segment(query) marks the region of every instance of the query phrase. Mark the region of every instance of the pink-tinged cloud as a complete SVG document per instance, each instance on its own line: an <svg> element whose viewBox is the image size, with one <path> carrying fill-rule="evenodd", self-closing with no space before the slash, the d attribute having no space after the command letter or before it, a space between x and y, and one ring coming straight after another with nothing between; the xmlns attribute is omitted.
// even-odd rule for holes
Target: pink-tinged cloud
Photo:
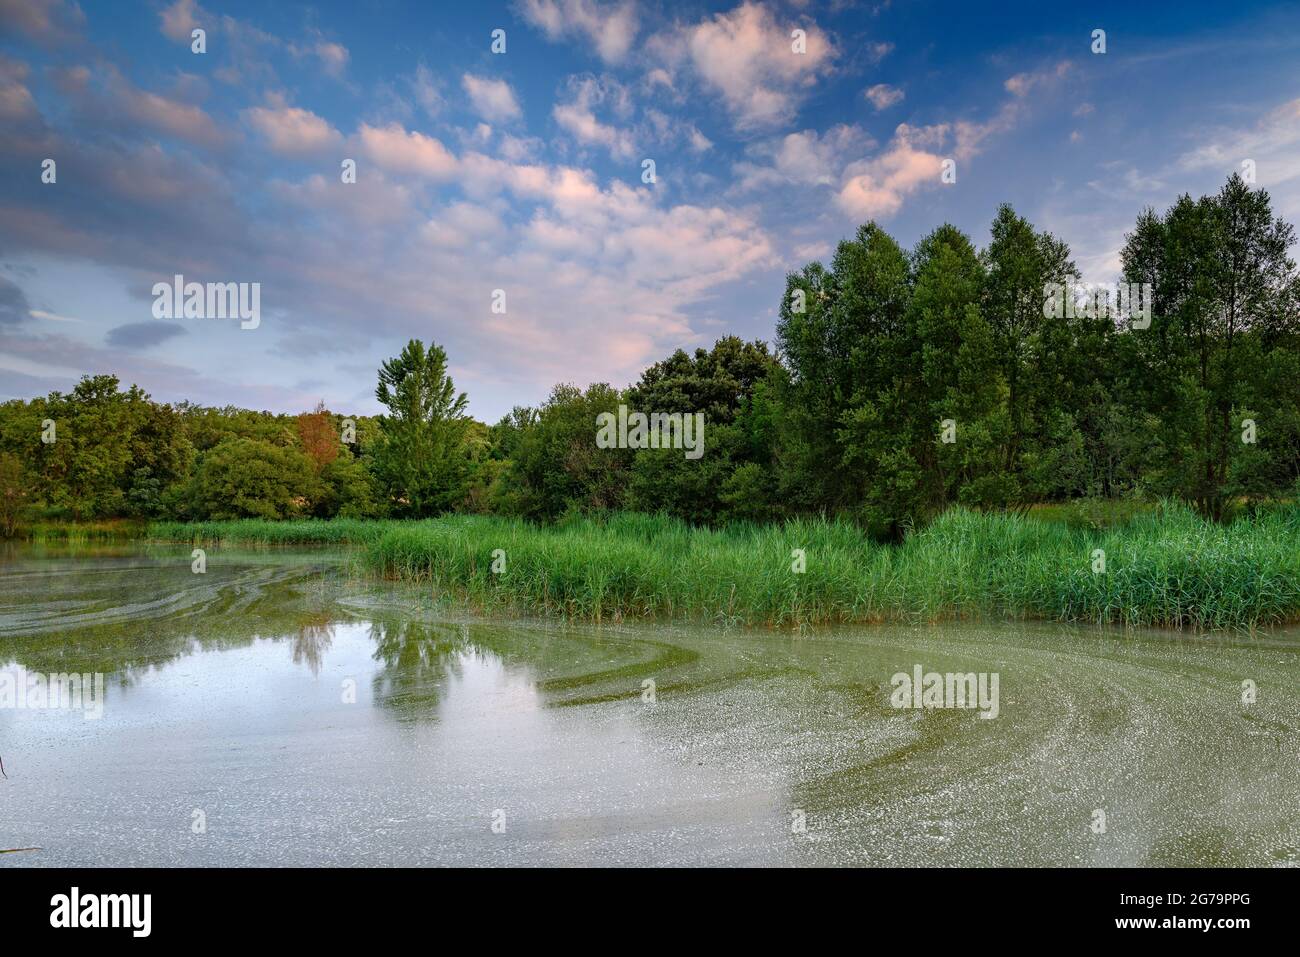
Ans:
<svg viewBox="0 0 1300 957"><path fill-rule="evenodd" d="M829 71L836 52L828 36L812 22L780 22L766 6L747 1L739 7L693 25L681 26L653 38L648 47L670 68L688 66L706 87L719 94L738 128L746 129L770 127L791 121L810 88ZM804 53L794 51L793 29L803 30Z"/></svg>
<svg viewBox="0 0 1300 957"><path fill-rule="evenodd" d="M456 158L438 139L413 131L407 131L399 124L393 123L383 128L362 124L356 135L363 154L382 169L394 173L421 176L436 180L450 179L457 173L458 165Z"/></svg>
<svg viewBox="0 0 1300 957"><path fill-rule="evenodd" d="M274 152L288 156L311 155L336 147L343 141L341 135L324 119L308 110L276 103L268 107L255 107L244 111L243 115L248 124L262 136Z"/></svg>
<svg viewBox="0 0 1300 957"><path fill-rule="evenodd" d="M542 30L550 40L583 36L593 44L599 57L606 63L617 63L625 58L637 34L639 19L635 2L628 0L622 3L601 5L591 0L523 0L519 8L525 20Z"/></svg>
<svg viewBox="0 0 1300 957"><path fill-rule="evenodd" d="M211 16L201 9L196 0L178 0L160 11L161 32L171 40L187 44L191 43L193 29L210 24Z"/></svg>

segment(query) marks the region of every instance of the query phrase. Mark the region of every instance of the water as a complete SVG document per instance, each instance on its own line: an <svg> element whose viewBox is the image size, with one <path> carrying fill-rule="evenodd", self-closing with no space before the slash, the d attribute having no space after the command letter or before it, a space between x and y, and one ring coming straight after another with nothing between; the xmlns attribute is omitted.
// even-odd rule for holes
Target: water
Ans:
<svg viewBox="0 0 1300 957"><path fill-rule="evenodd" d="M606 864L943 865L1296 865L1300 860L1300 631L1205 637L1018 624L943 624L778 632L645 624L581 626L536 620L484 622L415 588L366 581L335 551L208 550L207 574L192 574L189 548L132 546L64 552L21 547L0 555L0 673L104 672L103 716L97 720L68 709L0 708L0 848L41 847L0 857L0 865L549 865ZM926 670L999 674L998 716L984 720L977 709L896 709L890 705L891 675ZM1258 689L1255 704L1241 703L1246 679Z"/></svg>

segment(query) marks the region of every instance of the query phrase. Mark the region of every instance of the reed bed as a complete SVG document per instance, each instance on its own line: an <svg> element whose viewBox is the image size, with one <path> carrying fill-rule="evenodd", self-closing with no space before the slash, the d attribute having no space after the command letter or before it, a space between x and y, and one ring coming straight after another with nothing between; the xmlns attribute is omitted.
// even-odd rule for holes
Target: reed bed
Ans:
<svg viewBox="0 0 1300 957"><path fill-rule="evenodd" d="M141 521L110 519L111 520L77 522L67 521L38 521L19 530L21 538L36 544L81 544L97 542L110 542L138 538L145 530L145 523Z"/></svg>
<svg viewBox="0 0 1300 957"><path fill-rule="evenodd" d="M1223 526L1204 521L1187 508L1169 504L1107 529L1084 529L1013 515L951 510L898 545L877 544L847 521L797 520L781 525L700 529L663 516L624 514L542 528L520 520L462 516L414 524L391 524L366 543L364 562L381 575L427 583L479 605L517 608L591 620L659 617L779 627L809 623L958 618L1027 618L1196 629L1251 629L1300 619L1300 509L1279 510ZM793 549L803 549L806 571L792 572ZM504 553L504 572L492 571L494 551ZM1105 553L1105 571L1094 571L1097 549Z"/></svg>
<svg viewBox="0 0 1300 957"><path fill-rule="evenodd" d="M146 535L152 540L163 542L180 542L196 544L285 545L360 545L376 540L391 528L408 523L337 518L333 519L307 519L278 521L257 519L191 522L163 521L150 523Z"/></svg>

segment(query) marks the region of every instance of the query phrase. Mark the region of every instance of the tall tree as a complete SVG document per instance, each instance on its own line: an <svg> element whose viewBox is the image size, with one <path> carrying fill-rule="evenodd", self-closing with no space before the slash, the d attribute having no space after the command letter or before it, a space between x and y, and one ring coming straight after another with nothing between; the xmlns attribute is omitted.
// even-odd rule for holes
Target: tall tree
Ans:
<svg viewBox="0 0 1300 957"><path fill-rule="evenodd" d="M376 474L398 514L421 517L439 514L456 508L464 501L472 481L472 461L467 444L468 419L466 395L457 391L448 373L446 352L434 343L427 348L420 340L410 340L397 357L384 362L380 369L376 397L389 413L378 418L380 434L374 456Z"/></svg>
<svg viewBox="0 0 1300 957"><path fill-rule="evenodd" d="M1295 368L1296 311L1300 281L1287 252L1295 237L1292 226L1273 216L1268 192L1252 189L1235 173L1218 194L1194 200L1185 194L1162 216L1146 210L1127 239L1122 258L1127 279L1153 283L1153 321L1150 330L1133 330L1134 387L1142 390L1147 407L1160 409L1158 433L1163 463L1152 476L1157 491L1185 496L1212 517L1223 518L1231 493L1248 490L1240 486L1249 472L1268 474L1271 464L1275 482L1291 476L1284 449L1296 441L1297 401L1294 383L1279 390L1277 371ZM1246 418L1269 440L1274 455L1247 440Z"/></svg>

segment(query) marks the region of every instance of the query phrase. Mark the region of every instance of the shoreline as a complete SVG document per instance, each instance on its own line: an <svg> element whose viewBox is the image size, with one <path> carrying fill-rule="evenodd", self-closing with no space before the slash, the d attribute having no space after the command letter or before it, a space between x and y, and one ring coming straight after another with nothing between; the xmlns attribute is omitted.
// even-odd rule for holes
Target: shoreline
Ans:
<svg viewBox="0 0 1300 957"><path fill-rule="evenodd" d="M1168 505L1110 528L1082 529L1034 518L953 508L898 544L881 544L848 522L817 519L713 529L693 527L668 517L629 513L541 526L515 519L458 515L426 520L331 520L150 523L143 538L160 542L256 546L335 545L358 549L358 565L381 577L435 586L474 607L528 612L579 620L669 620L773 627L955 620L1034 620L1161 628L1180 632L1251 631L1300 621L1300 509L1288 508L1218 526L1180 506Z"/></svg>

